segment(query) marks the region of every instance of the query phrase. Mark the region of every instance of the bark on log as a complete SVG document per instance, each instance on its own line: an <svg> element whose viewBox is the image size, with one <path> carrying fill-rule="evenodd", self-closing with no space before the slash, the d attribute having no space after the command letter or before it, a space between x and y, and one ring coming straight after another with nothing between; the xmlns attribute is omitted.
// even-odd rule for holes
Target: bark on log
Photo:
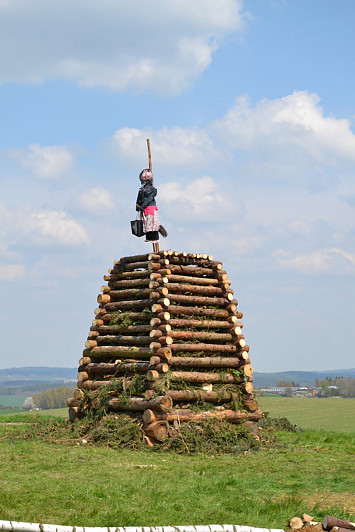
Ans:
<svg viewBox="0 0 355 532"><path fill-rule="evenodd" d="M109 281L109 286L111 290L122 290L131 288L148 287L149 287L150 282L151 282L149 278L144 278L146 279L135 279L125 280Z"/></svg>
<svg viewBox="0 0 355 532"><path fill-rule="evenodd" d="M74 421L77 417L79 420L79 418L83 417L83 415L81 409L78 407L70 407L68 411L68 417L70 422L74 422Z"/></svg>
<svg viewBox="0 0 355 532"><path fill-rule="evenodd" d="M187 368L191 367L202 368L217 368L221 367L226 368L238 368L245 367L245 361L238 358L226 357L222 358L220 357L177 357L173 356L170 361L171 368Z"/></svg>
<svg viewBox="0 0 355 532"><path fill-rule="evenodd" d="M146 308L144 307L150 308L151 306L151 300L149 299L144 299L142 300L136 300L124 301L110 302L105 304L105 309L108 311L114 311L127 309L128 310L135 308Z"/></svg>
<svg viewBox="0 0 355 532"><path fill-rule="evenodd" d="M173 330L168 333L170 337L176 340L191 340L189 339L196 340L217 341L221 342L232 341L233 337L232 334L228 333L201 332L191 331L177 331Z"/></svg>
<svg viewBox="0 0 355 532"><path fill-rule="evenodd" d="M235 375L226 373L224 374L201 372L173 371L172 371L170 375L170 380L173 381L194 382L224 384L233 383L239 383L243 381L243 377L236 377ZM154 370L147 371L147 381L156 381L160 379L161 375Z"/></svg>
<svg viewBox="0 0 355 532"><path fill-rule="evenodd" d="M134 410L143 411L147 409L154 410L158 412L168 412L172 409L173 402L171 398L167 396L161 396L150 400L146 400L145 398L135 397L126 397L122 399L114 398L109 401L109 405L112 409L117 410Z"/></svg>
<svg viewBox="0 0 355 532"><path fill-rule="evenodd" d="M130 334L139 333L149 333L152 331L152 327L149 323L149 325L102 325L98 327L92 327L91 330L99 332L100 336L106 335L106 334L110 335L114 335L118 333L132 333Z"/></svg>
<svg viewBox="0 0 355 532"><path fill-rule="evenodd" d="M149 312L144 311L142 312L122 312L117 314L107 313L102 317L102 321L109 323L113 321L119 326L119 321L128 319L134 322L136 321L147 322L149 323L153 315Z"/></svg>
<svg viewBox="0 0 355 532"><path fill-rule="evenodd" d="M150 336L134 336L112 335L106 335L102 336L98 336L96 339L97 345L132 345L136 346L143 345L149 345L151 341Z"/></svg>
<svg viewBox="0 0 355 532"><path fill-rule="evenodd" d="M192 351L203 352L211 352L232 353L236 353L238 350L236 346L234 345L209 344L201 343L184 343L182 344L171 344L170 349L174 352L188 352Z"/></svg>
<svg viewBox="0 0 355 532"><path fill-rule="evenodd" d="M237 318L235 319L235 323L231 323L226 320L211 320L181 319L173 319L175 318L169 320L169 323L173 328L178 327L188 328L191 327L195 328L214 329L231 329L237 326ZM242 325L241 322L238 326Z"/></svg>
<svg viewBox="0 0 355 532"><path fill-rule="evenodd" d="M149 288L143 289L139 288L135 289L131 288L129 289L115 290L111 290L109 295L112 302L118 300L145 299L150 297L151 291Z"/></svg>
<svg viewBox="0 0 355 532"><path fill-rule="evenodd" d="M218 309L209 309L196 307L192 306L192 307L185 306L171 305L169 308L169 313L172 315L185 315L206 316L220 318L228 318L229 314L228 310Z"/></svg>
<svg viewBox="0 0 355 532"><path fill-rule="evenodd" d="M148 269L149 265L153 264L155 264L150 261L136 261L138 262L131 263L127 263L123 264L117 268L118 272L121 269L125 272L134 270L139 269ZM115 267L114 270L116 269Z"/></svg>
<svg viewBox="0 0 355 532"><path fill-rule="evenodd" d="M219 392L198 390L183 390L179 391L173 390L169 390L165 392L165 396L171 397L174 402L185 401L203 401L215 403L220 402L228 402L232 401L234 397L238 398L238 394L226 391L224 393L223 391ZM144 394L149 396L150 392L155 393L150 390L146 390Z"/></svg>
<svg viewBox="0 0 355 532"><path fill-rule="evenodd" d="M181 303L193 305L199 305L224 306L226 307L231 306L230 303L233 298L232 294L227 294L226 297L213 297L193 296L174 294L169 293L169 298L171 302L176 303ZM228 297L231 296L231 298Z"/></svg>
<svg viewBox="0 0 355 532"><path fill-rule="evenodd" d="M146 254L137 255L133 256L121 257L119 261L119 265L124 266L125 263L134 263L138 262L147 261L148 260L148 256L152 254L149 253L144 253ZM160 258L158 255L158 259Z"/></svg>
<svg viewBox="0 0 355 532"><path fill-rule="evenodd" d="M347 520L338 519L338 518L328 515L327 514L324 518L322 525L324 530L328 531L332 529L334 527L339 527L348 529L353 530L355 530L355 523L353 523Z"/></svg>
<svg viewBox="0 0 355 532"><path fill-rule="evenodd" d="M167 422L162 421L158 421L150 424L146 426L144 430L147 436L161 442L165 440L167 436L169 427Z"/></svg>
<svg viewBox="0 0 355 532"><path fill-rule="evenodd" d="M150 274L149 270L143 270L133 271L123 272L121 273L117 270L116 270L108 276L104 276L104 280L107 281L113 281L129 279L141 279L146 278L148 279Z"/></svg>
<svg viewBox="0 0 355 532"><path fill-rule="evenodd" d="M170 264L169 267L171 274L176 274L178 275L185 274L192 277L198 277L209 276L212 278L217 278L216 271L211 268L206 268L191 266L178 265Z"/></svg>
<svg viewBox="0 0 355 532"><path fill-rule="evenodd" d="M173 413L156 413L155 415L156 419L161 421L164 420L169 422L176 421L186 422L189 421L202 421L206 419L223 419L233 423L233 422L238 423L245 420L257 421L261 418L262 414L260 410L250 413L239 411L228 410L210 411L197 413L181 409Z"/></svg>
<svg viewBox="0 0 355 532"><path fill-rule="evenodd" d="M181 294L187 293L194 294L201 294L207 296L222 296L226 291L219 287L211 286L197 286L192 284L172 283L170 280L170 278L168 283L164 285L164 288L170 292L168 293Z"/></svg>
<svg viewBox="0 0 355 532"><path fill-rule="evenodd" d="M189 283L197 285L210 286L218 286L219 282L219 280L215 278L204 277L177 275L172 274L167 278L169 283Z"/></svg>
<svg viewBox="0 0 355 532"><path fill-rule="evenodd" d="M74 398L68 398L66 401L66 405L69 407L79 407L81 403L81 401L80 400L73 397Z"/></svg>
<svg viewBox="0 0 355 532"><path fill-rule="evenodd" d="M122 357L129 358L150 358L150 356L154 355L155 351L149 348L149 346L145 347L125 346L98 346L91 349L90 354L97 358L105 358L112 357L118 355Z"/></svg>

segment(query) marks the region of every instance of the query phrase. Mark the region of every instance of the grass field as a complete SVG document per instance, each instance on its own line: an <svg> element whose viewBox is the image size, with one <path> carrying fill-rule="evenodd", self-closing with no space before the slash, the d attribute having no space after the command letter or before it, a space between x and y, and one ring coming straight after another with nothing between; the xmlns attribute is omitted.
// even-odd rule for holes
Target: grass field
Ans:
<svg viewBox="0 0 355 532"><path fill-rule="evenodd" d="M0 463L1 490L0 499L0 519L91 526L139 526L230 523L254 526L285 528L289 518L306 512L321 520L326 513L353 519L351 512L355 512L353 495L355 470L351 446L355 446L355 434L350 442L347 435L309 432L280 435L285 447L279 450L252 452L235 456L179 455L148 450L139 452L89 447L82 445L67 446L17 439L12 427L8 427L10 437L5 439L3 426L0 441L0 453L7 458Z"/></svg>
<svg viewBox="0 0 355 532"><path fill-rule="evenodd" d="M7 458L0 461L0 519L89 526L150 526L225 523L243 524L252 526L286 528L289 518L307 512L320 521L327 513L355 521L355 432L332 432L324 430L306 430L299 432L280 432L278 446L245 454L214 456L199 454L179 454L157 450L132 451L91 446L79 441L60 440L55 444L25 437L29 425L2 425L0 427L0 455ZM262 398L263 406L267 410L278 409L278 414L301 416L308 407L302 405L303 400L298 398ZM320 410L313 423L322 426L331 412L335 420L342 417L345 404L354 405L354 400L326 400L319 400ZM67 408L37 413L2 416L1 422L19 421L36 423L46 415L66 416ZM313 399L305 399L312 404Z"/></svg>
<svg viewBox="0 0 355 532"><path fill-rule="evenodd" d="M0 405L2 405L6 407L22 407L23 403L24 403L25 397L21 396L11 395L0 395Z"/></svg>
<svg viewBox="0 0 355 532"><path fill-rule="evenodd" d="M287 417L291 422L296 424L303 429L319 429L330 430L340 432L355 432L355 398L344 399L342 398L311 398L279 397L260 397L258 400L263 411L268 411L274 417Z"/></svg>

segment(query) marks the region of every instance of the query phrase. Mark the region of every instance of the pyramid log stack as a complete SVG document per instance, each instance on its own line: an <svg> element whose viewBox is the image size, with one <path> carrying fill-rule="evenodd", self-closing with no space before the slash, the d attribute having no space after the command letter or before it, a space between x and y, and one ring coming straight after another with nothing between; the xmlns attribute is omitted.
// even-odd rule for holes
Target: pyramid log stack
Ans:
<svg viewBox="0 0 355 532"><path fill-rule="evenodd" d="M154 254L146 254L120 258L103 278L108 283L103 286L97 299L98 303L82 356L79 361L78 386L73 398L67 400L70 420L84 416L88 400L105 386L110 396L107 407L119 413L124 412L142 421L147 438L162 442L169 434L170 423L211 419L223 419L232 423L257 422L262 414L253 395L253 369L250 362L249 349L243 334L242 314L236 310L238 304L221 262L209 255L164 251Z"/></svg>

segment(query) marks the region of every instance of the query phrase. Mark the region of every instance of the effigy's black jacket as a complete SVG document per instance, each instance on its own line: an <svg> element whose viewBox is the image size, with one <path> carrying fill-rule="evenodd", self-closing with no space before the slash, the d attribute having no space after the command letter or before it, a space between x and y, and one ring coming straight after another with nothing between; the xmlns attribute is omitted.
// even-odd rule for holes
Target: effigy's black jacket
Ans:
<svg viewBox="0 0 355 532"><path fill-rule="evenodd" d="M156 204L155 197L157 194L157 189L151 184L147 184L140 188L138 192L136 203L140 208L136 207L136 210L144 210L146 207L151 206L155 206Z"/></svg>

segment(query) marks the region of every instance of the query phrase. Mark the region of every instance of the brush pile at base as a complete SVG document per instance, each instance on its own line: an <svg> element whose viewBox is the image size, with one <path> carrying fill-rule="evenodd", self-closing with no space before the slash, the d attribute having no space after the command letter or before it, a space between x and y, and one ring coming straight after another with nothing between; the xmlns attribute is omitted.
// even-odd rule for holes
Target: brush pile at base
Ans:
<svg viewBox="0 0 355 532"><path fill-rule="evenodd" d="M245 422L253 428L262 415L253 396L252 371L249 356L249 349L242 333L241 313L237 311L237 303L221 262L208 255L162 251L157 254L147 254L121 258L103 279L107 282L97 299L99 306L96 310L83 355L79 362L78 385L73 397L67 400L70 420L84 416L87 409L99 411L102 397L106 397L105 408L128 414L142 421L145 434L154 441L162 441L167 437L171 424L208 419L222 419L234 423Z"/></svg>

